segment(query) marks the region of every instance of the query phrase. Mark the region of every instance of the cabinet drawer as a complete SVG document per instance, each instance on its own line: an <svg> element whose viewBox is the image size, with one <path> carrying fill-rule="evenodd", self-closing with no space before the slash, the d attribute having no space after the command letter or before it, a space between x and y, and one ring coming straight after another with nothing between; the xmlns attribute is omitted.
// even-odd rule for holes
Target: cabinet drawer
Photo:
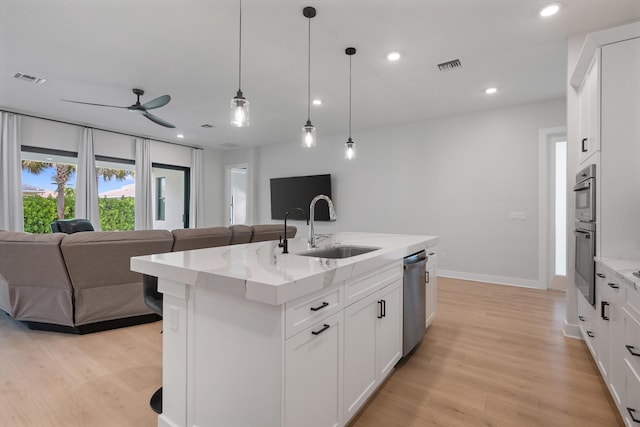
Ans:
<svg viewBox="0 0 640 427"><path fill-rule="evenodd" d="M402 261L398 261L386 265L380 268L352 279L346 281L345 286L345 307L371 294L377 290L394 281L402 278Z"/></svg>
<svg viewBox="0 0 640 427"><path fill-rule="evenodd" d="M624 346L621 350L623 349L624 357L628 362L636 371L640 372L640 321L635 317L626 308L623 309L624 317L624 338L623 342Z"/></svg>
<svg viewBox="0 0 640 427"><path fill-rule="evenodd" d="M625 400L622 406L622 415L625 422L625 425L630 427L640 425L640 376L638 375L638 371L633 368L627 363L624 364L625 372Z"/></svg>
<svg viewBox="0 0 640 427"><path fill-rule="evenodd" d="M315 323L343 309L343 286L333 288L333 289L299 299L286 304L285 314L286 334L286 338L290 338Z"/></svg>

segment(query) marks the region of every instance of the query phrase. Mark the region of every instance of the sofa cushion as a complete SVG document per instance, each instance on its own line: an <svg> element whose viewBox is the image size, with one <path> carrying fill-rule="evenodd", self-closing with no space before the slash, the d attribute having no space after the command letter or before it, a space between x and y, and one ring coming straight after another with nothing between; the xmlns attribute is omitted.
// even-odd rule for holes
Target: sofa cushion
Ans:
<svg viewBox="0 0 640 427"><path fill-rule="evenodd" d="M237 244L250 243L252 238L253 230L251 226L245 225L232 225L228 228L232 230L232 238L230 244Z"/></svg>
<svg viewBox="0 0 640 427"><path fill-rule="evenodd" d="M0 237L0 309L9 313L17 320L52 323L68 326L73 326L73 290L60 247L65 234L32 234L20 232L1 232Z"/></svg>
<svg viewBox="0 0 640 427"><path fill-rule="evenodd" d="M182 251L229 245L232 237L232 231L226 227L211 227L207 228L183 229L172 230L174 241L172 251Z"/></svg>
<svg viewBox="0 0 640 427"><path fill-rule="evenodd" d="M283 237L283 231L284 227L280 224L266 224L262 225L256 225L252 226L253 231L252 238L251 242L257 242L275 240L279 240L282 235ZM297 232L297 227L289 225L287 227L287 238L294 238Z"/></svg>
<svg viewBox="0 0 640 427"><path fill-rule="evenodd" d="M79 325L152 313L144 303L142 289L142 274L130 270L130 257L170 252L173 242L173 238L170 232L163 230L139 230L137 231L78 233L65 235L60 247L66 262L75 295L75 323Z"/></svg>

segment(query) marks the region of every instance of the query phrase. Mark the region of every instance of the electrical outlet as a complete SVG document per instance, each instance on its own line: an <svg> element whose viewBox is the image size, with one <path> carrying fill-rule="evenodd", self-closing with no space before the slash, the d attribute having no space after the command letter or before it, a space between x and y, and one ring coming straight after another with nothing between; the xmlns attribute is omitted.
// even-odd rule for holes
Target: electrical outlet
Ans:
<svg viewBox="0 0 640 427"><path fill-rule="evenodd" d="M515 221L524 221L526 218L526 213L521 211L514 211L509 213L509 219Z"/></svg>

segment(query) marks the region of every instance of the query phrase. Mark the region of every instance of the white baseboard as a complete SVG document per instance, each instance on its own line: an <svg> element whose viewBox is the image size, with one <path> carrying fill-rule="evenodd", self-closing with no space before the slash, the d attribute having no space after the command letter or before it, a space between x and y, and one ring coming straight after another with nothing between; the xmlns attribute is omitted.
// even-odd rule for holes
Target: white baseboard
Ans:
<svg viewBox="0 0 640 427"><path fill-rule="evenodd" d="M472 273L460 272L438 269L436 274L441 277L453 278L457 279L475 281L479 282L496 284L538 289L547 289L540 285L539 281L535 280L524 279L480 274Z"/></svg>
<svg viewBox="0 0 640 427"><path fill-rule="evenodd" d="M567 323L566 319L565 318L564 325L562 331L563 331L563 335L569 338L579 339L582 340L583 338L578 325L572 324Z"/></svg>

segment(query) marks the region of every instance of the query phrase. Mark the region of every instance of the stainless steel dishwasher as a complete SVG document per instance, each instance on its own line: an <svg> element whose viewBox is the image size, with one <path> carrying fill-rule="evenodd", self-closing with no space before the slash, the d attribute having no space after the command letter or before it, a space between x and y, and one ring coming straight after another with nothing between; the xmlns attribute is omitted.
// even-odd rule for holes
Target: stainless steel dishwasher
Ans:
<svg viewBox="0 0 640 427"><path fill-rule="evenodd" d="M424 250L404 258L403 293L403 357L407 355L420 341L424 335L426 330L426 316L425 281L427 256Z"/></svg>

